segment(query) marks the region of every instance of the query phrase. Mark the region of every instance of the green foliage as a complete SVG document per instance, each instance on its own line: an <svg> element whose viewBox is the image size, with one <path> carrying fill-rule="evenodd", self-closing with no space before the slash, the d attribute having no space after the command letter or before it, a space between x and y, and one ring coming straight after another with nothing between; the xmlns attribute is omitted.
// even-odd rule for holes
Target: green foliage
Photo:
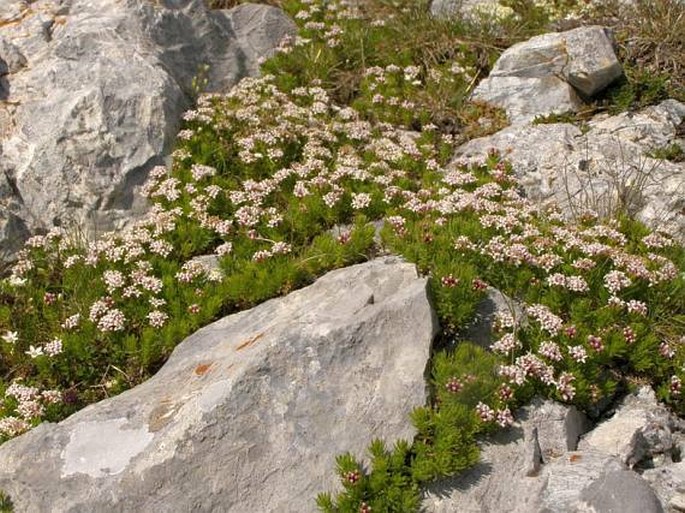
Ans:
<svg viewBox="0 0 685 513"><path fill-rule="evenodd" d="M542 124L565 123L574 123L578 121L578 114L572 111L569 111L561 113L553 113L543 116L540 115L536 116L532 123L532 124L537 125Z"/></svg>
<svg viewBox="0 0 685 513"><path fill-rule="evenodd" d="M657 159L667 160L673 162L685 162L685 151L678 143L673 143L668 146L657 148L648 153L648 156Z"/></svg>
<svg viewBox="0 0 685 513"><path fill-rule="evenodd" d="M13 503L8 495L1 491L0 492L0 513L13 513L14 509Z"/></svg>
<svg viewBox="0 0 685 513"><path fill-rule="evenodd" d="M361 463L350 454L343 454L337 458L337 468L344 491L334 498L324 493L317 498L317 504L323 512L357 512L368 506L371 511L396 512L418 511L420 485L440 477L450 476L475 464L478 459L479 452L476 442L476 435L488 427L479 420L475 412L477 404L492 397L497 388L495 367L498 360L477 346L464 342L451 353L438 353L435 359L431 384L435 391L433 405L416 409L411 416L417 432L413 445L400 439L390 451L381 440L374 440L369 447L370 470L366 470ZM449 388L456 380L463 384L462 389Z"/></svg>
<svg viewBox="0 0 685 513"><path fill-rule="evenodd" d="M392 450L388 450L384 442L380 440L374 440L369 447L369 451L371 470L367 472L351 454L344 454L337 457L337 470L345 491L334 499L328 494L320 494L317 498L317 504L322 511L329 513L355 513L365 508L386 513L418 510L420 499L418 485L412 480L408 466L411 456L411 447L408 442L400 440L396 442Z"/></svg>
<svg viewBox="0 0 685 513"><path fill-rule="evenodd" d="M574 0L537 1L512 0L502 9L474 17L437 20L428 15L428 2L372 0L354 8L333 2L285 0L282 5L299 21L299 39L266 62L262 79L247 79L226 95L200 95L185 120L170 170L156 168L142 190L153 205L150 215L128 231L91 242L57 231L30 240L8 278L0 282L1 442L45 420L58 421L80 407L136 385L155 372L184 337L217 318L302 287L326 271L370 259L380 251L400 254L429 278L429 288L448 346L432 354L429 403L412 411L415 440L397 441L391 449L378 439L369 446L368 463L346 453L336 460L343 491L317 497L319 509L329 512L411 512L419 509L420 487L429 481L456 474L478 461L478 438L513 421L510 411L536 394L551 397L596 412L602 401L638 382L650 383L677 412L685 412L682 390L685 324L685 251L670 239L625 216L606 220L590 214L569 222L557 210L540 208L523 198L511 168L497 153L469 166L450 163L455 144L499 129L505 122L502 112L466 100L504 48L563 20L569 14L596 19L611 11ZM679 67L670 65L664 74L655 73L628 43L632 33L626 23L619 35L627 76L594 105L614 112L650 104L671 95ZM512 311L497 316L489 352L462 338L486 296L494 287L507 296ZM678 7L669 0L665 9L637 1L638 7L678 26ZM653 158L682 159L682 150L672 147L654 150ZM681 34L669 31L665 47L676 60ZM642 42L649 42L658 29L640 24ZM572 121L570 116L556 115L538 122ZM217 8L234 6L231 0L211 2ZM381 220L380 244L375 230Z"/></svg>
<svg viewBox="0 0 685 513"><path fill-rule="evenodd" d="M669 96L668 86L669 76L644 70L637 69L628 71L627 77L620 80L613 86L606 91L604 95L609 106L608 110L612 114L616 114L624 111L637 109L657 103L668 98Z"/></svg>

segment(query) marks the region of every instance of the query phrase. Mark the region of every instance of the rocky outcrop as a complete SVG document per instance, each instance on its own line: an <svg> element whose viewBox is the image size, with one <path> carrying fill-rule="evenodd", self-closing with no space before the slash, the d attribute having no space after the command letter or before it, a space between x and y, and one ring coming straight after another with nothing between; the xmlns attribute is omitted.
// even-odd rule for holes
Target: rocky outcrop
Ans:
<svg viewBox="0 0 685 513"><path fill-rule="evenodd" d="M260 512L313 511L316 493L336 487L335 456L348 450L362 458L368 443L377 436L390 442L399 438L412 439L414 432L408 417L412 409L426 402L424 374L437 324L427 297L427 280L418 277L414 266L389 257L329 273L307 288L221 320L197 332L179 345L163 368L147 382L112 399L94 404L56 425L44 424L0 447L0 488L11 496L18 512L176 512L183 511Z"/></svg>
<svg viewBox="0 0 685 513"><path fill-rule="evenodd" d="M667 100L659 105L650 107L638 112L624 113L614 116L597 116L584 127L563 123L516 126L509 127L491 136L472 140L457 149L456 160L468 162L483 159L491 149L497 150L510 162L527 195L535 201L556 203L571 215L591 209L607 215L620 208L655 228L665 229L685 241L685 163L653 158L659 150L675 144L685 148L685 141L679 127L685 122L685 105L674 100Z"/></svg>
<svg viewBox="0 0 685 513"><path fill-rule="evenodd" d="M497 18L499 13L505 10L497 0L433 0L430 7L430 11L433 16L440 17L460 16L467 18L476 18L480 17L493 18Z"/></svg>
<svg viewBox="0 0 685 513"><path fill-rule="evenodd" d="M676 438L681 436L679 421L658 404L651 389L644 388L625 398L609 418L585 434L590 427L588 419L574 408L547 401L537 400L517 413L517 422L512 429L496 434L482 445L482 462L458 477L433 484L423 495L423 508L429 513L445 513L455 511L470 513L492 513L502 511L517 513L576 513L590 511L597 513L661 513L677 506L685 494L685 474L675 454L666 448L664 432ZM630 462L636 471L641 465L656 466L641 475L627 466L627 453L636 457ZM656 454L669 455L664 458L654 458Z"/></svg>
<svg viewBox="0 0 685 513"><path fill-rule="evenodd" d="M588 26L560 33L550 33L537 36L508 48L496 62L489 76L478 84L471 98L504 108L512 124L528 123L537 116L579 110L583 105L583 97L588 98L598 93L623 74L622 68L614 52L611 36L607 29L597 26Z"/></svg>
<svg viewBox="0 0 685 513"><path fill-rule="evenodd" d="M679 456L679 449L676 454L675 436L679 429L680 421L663 406L658 403L652 389L646 387L627 397L618 405L616 413L600 424L590 433L584 437L579 447L583 450L592 450L614 455L631 468L636 465L659 466L665 461L670 461Z"/></svg>
<svg viewBox="0 0 685 513"><path fill-rule="evenodd" d="M207 11L202 0L100 0L96 2L81 0L4 0L0 20L0 239L0 249L12 252L29 232L71 222L92 233L115 227L145 208L133 193L151 167L164 161L173 143L182 113L190 104L193 77L205 72L208 91L225 90L244 76L258 73L258 59L268 54L296 27L279 9L264 5L244 5L225 11Z"/></svg>

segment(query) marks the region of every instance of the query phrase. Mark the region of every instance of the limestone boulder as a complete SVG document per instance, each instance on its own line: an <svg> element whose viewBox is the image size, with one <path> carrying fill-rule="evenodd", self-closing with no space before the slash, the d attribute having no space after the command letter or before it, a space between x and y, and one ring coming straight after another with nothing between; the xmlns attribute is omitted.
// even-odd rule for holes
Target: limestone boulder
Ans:
<svg viewBox="0 0 685 513"><path fill-rule="evenodd" d="M526 124L537 116L579 110L583 105L582 97L590 97L601 91L622 75L622 68L614 52L611 34L607 29L597 26L587 26L564 32L543 34L512 46L503 53L495 64L489 76L480 83L473 92L472 98L505 109L512 124Z"/></svg>
<svg viewBox="0 0 685 513"><path fill-rule="evenodd" d="M462 162L481 161L492 148L512 163L514 171L528 197L535 201L557 203L570 217L592 208L600 214L610 214L620 209L638 218L653 227L670 232L685 241L685 163L655 158L655 151L676 144L685 148L685 142L679 128L685 119L685 105L672 99L658 105L646 108L638 112L596 117L583 128L567 123L512 126L487 137L472 140L457 148L455 160Z"/></svg>
<svg viewBox="0 0 685 513"><path fill-rule="evenodd" d="M567 457L576 449L578 438L589 427L587 419L577 409L549 401L538 399L516 413L516 423L511 429L498 432L481 445L481 461L474 467L453 478L441 480L428 486L423 496L423 510L430 513L449 513L456 511L468 513L495 512L529 513L543 511L549 501L547 484L550 474L547 468L554 468L555 462ZM579 485L567 495L579 498L584 486ZM576 510L552 508L548 511L563 512ZM618 460L614 460L618 468L622 468Z"/></svg>
<svg viewBox="0 0 685 513"><path fill-rule="evenodd" d="M427 295L427 280L418 277L414 266L389 257L329 273L308 287L223 319L198 331L178 346L164 366L151 380L118 396L90 406L57 424L45 424L0 446L0 488L10 495L18 512L178 512L182 511L225 512L278 512L315 511L314 499L319 492L336 489L335 455L349 450L361 458L372 439L379 437L391 444L398 438L411 439L415 433L408 416L412 409L425 404L427 390L424 378L432 341L438 326Z"/></svg>
<svg viewBox="0 0 685 513"><path fill-rule="evenodd" d="M431 15L439 18L456 16L460 16L469 19L476 19L480 18L497 19L505 15L513 13L513 10L503 7L498 0L433 0L430 7Z"/></svg>
<svg viewBox="0 0 685 513"><path fill-rule="evenodd" d="M207 79L208 91L226 90L244 76L258 74L258 60L271 52L286 34L294 33L295 24L279 9L265 5L244 4L230 10L208 11L201 0L98 0L3 0L0 16L0 182L0 250L14 251L28 233L59 225L75 224L90 234L118 227L145 209L145 204L135 194L136 186L142 183L151 167L164 162L172 147L182 113L191 105L193 77L200 75Z"/></svg>
<svg viewBox="0 0 685 513"><path fill-rule="evenodd" d="M617 459L602 452L586 451L582 452L572 452L554 462L545 469L546 484L541 499L540 512L578 513L583 512L608 513L663 513L664 510L657 496L646 481L638 474L623 467Z"/></svg>
<svg viewBox="0 0 685 513"><path fill-rule="evenodd" d="M679 425L678 419L663 406L658 403L654 391L649 387L644 387L635 393L628 395L616 408L615 412L584 437L579 447L584 450L592 450L614 455L631 467L639 464L653 466L655 459L671 461L674 447L674 434Z"/></svg>
<svg viewBox="0 0 685 513"><path fill-rule="evenodd" d="M422 505L425 511L432 513L450 513L456 511L471 513L493 513L503 511L515 513L578 513L583 512L606 513L664 513L664 505L648 480L631 470L615 455L578 445L578 440L590 426L588 419L574 408L539 399L516 413L517 421L511 429L497 433L483 443L481 463L456 477L431 484L424 494ZM681 495L674 491L669 497L676 504Z"/></svg>

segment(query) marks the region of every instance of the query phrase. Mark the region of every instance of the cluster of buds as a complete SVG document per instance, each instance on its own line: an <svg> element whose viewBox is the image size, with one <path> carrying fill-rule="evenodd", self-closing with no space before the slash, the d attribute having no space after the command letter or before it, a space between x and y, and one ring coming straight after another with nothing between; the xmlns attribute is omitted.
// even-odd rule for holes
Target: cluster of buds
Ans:
<svg viewBox="0 0 685 513"><path fill-rule="evenodd" d="M623 334L625 341L629 344L633 344L636 340L636 335L634 331L633 331L631 327L627 327L623 329Z"/></svg>
<svg viewBox="0 0 685 513"><path fill-rule="evenodd" d="M485 290L488 288L488 284L482 280L478 278L474 278L472 281L472 289L475 291L480 291Z"/></svg>
<svg viewBox="0 0 685 513"><path fill-rule="evenodd" d="M503 384L498 391L498 394L501 400L505 402L509 401L513 396L513 391L511 387L506 384Z"/></svg>
<svg viewBox="0 0 685 513"><path fill-rule="evenodd" d="M670 386L670 390L671 394L675 396L679 396L681 394L682 384L681 380L677 375L676 377L675 375L671 377Z"/></svg>
<svg viewBox="0 0 685 513"><path fill-rule="evenodd" d="M604 349L604 346L602 342L602 338L594 335L589 335L587 341L588 339L588 343L595 351L600 352Z"/></svg>
<svg viewBox="0 0 685 513"><path fill-rule="evenodd" d="M54 293L50 292L46 292L43 299L45 304L47 305L51 305L55 303L58 299L58 295Z"/></svg>
<svg viewBox="0 0 685 513"><path fill-rule="evenodd" d="M659 346L659 354L663 357L668 359L672 359L675 355L676 354L672 347L670 346L668 342L664 341L662 341Z"/></svg>
<svg viewBox="0 0 685 513"><path fill-rule="evenodd" d="M357 470L353 470L355 471L350 471L345 473L343 477L345 481L351 485L355 484L359 481L361 476L359 471Z"/></svg>
<svg viewBox="0 0 685 513"><path fill-rule="evenodd" d="M351 239L351 232L348 230L340 233L337 238L337 242L342 245L344 245L348 243Z"/></svg>
<svg viewBox="0 0 685 513"><path fill-rule="evenodd" d="M443 276L441 279L441 284L445 287L450 287L448 288L454 287L459 284L459 279L454 277L452 274L448 274L450 275Z"/></svg>
<svg viewBox="0 0 685 513"><path fill-rule="evenodd" d="M453 377L449 379L445 385L446 390L449 392L453 393L457 393L463 389L463 383L455 377Z"/></svg>

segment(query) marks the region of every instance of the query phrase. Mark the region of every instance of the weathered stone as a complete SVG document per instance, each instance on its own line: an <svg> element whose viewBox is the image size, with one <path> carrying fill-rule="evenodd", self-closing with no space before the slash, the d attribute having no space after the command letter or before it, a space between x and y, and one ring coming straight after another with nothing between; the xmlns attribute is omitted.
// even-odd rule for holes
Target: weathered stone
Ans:
<svg viewBox="0 0 685 513"><path fill-rule="evenodd" d="M550 75L542 78L508 76L494 77L490 77L481 81L474 91L471 99L492 104L505 110L509 119L512 124L519 124L531 122L536 116L577 110L584 104L574 90L568 83L555 76Z"/></svg>
<svg viewBox="0 0 685 513"><path fill-rule="evenodd" d="M434 0L431 4L430 11L433 16L442 17L460 16L466 18L478 18L499 19L514 12L512 9L502 6L498 0Z"/></svg>
<svg viewBox="0 0 685 513"><path fill-rule="evenodd" d="M589 511L624 513L662 513L664 510L659 500L646 482L638 474L625 470L620 470L606 473L582 491L581 502L587 504Z"/></svg>
<svg viewBox="0 0 685 513"><path fill-rule="evenodd" d="M590 427L590 423L586 416L573 406L569 406L547 400L535 398L526 409L528 416L527 421L538 429L538 439L542 452L543 461L548 462L559 457L569 451L575 451L578 446L579 439Z"/></svg>
<svg viewBox="0 0 685 513"><path fill-rule="evenodd" d="M497 433L481 446L481 459L477 465L452 478L440 480L427 486L423 493L422 510L428 513L451 513L457 510L461 513L476 513L502 511L514 513L529 513L538 510L539 496L543 488L543 481L530 470L539 470L539 462L535 457L536 451L532 429L517 424L514 428Z"/></svg>
<svg viewBox="0 0 685 513"><path fill-rule="evenodd" d="M12 45L0 44L0 55L10 73L1 79L0 92L6 101L0 104L0 176L12 183L10 187L0 186L0 223L10 232L0 246L7 251L13 248L12 240L24 237L24 231L12 232L8 219L14 216L31 231L47 229L56 224L76 224L88 233L119 227L146 209L146 203L134 194L152 166L164 163L174 140L182 113L190 104L193 78L206 66L207 90L225 90L245 76L258 73L258 60L272 52L284 35L295 31L294 23L276 8L265 5L243 5L227 11L207 11L202 0L156 2L133 0L39 0L32 2L9 1L11 22L0 23L0 36Z"/></svg>
<svg viewBox="0 0 685 513"><path fill-rule="evenodd" d="M184 511L261 512L314 511L315 494L338 487L334 456L348 450L362 458L371 439L379 437L391 443L397 438L411 439L415 433L408 414L427 399L424 374L437 324L427 294L427 280L418 277L414 266L390 257L332 272L308 287L221 320L195 333L177 347L166 364L151 380L116 397L87 407L58 424L44 424L0 447L0 488L11 496L19 512L173 512Z"/></svg>
<svg viewBox="0 0 685 513"><path fill-rule="evenodd" d="M598 513L663 513L660 502L647 483L637 474L622 467L616 459L603 453L590 452L572 452L545 468L546 485L542 498L540 512L549 513L593 512Z"/></svg>
<svg viewBox="0 0 685 513"><path fill-rule="evenodd" d="M685 494L677 494L669 501L669 505L672 509L676 511L681 512L685 511Z"/></svg>
<svg viewBox="0 0 685 513"><path fill-rule="evenodd" d="M0 75L11 73L15 73L25 66L27 62L25 57L14 44L2 37L0 37L0 62L4 62L4 70L2 65L0 65Z"/></svg>
<svg viewBox="0 0 685 513"><path fill-rule="evenodd" d="M474 467L451 479L442 480L429 486L424 496L422 505L425 511L431 513L450 513L454 511L472 513L505 511L515 513L528 513L541 511L545 500L545 489L548 478L547 466L574 449L578 438L587 426L587 421L576 409L546 400L537 399L515 414L516 422L513 428L493 435L482 447L481 462ZM576 498L583 489L574 490Z"/></svg>
<svg viewBox="0 0 685 513"><path fill-rule="evenodd" d="M600 92L617 79L623 75L623 69L614 51L613 36L608 29L597 26L588 26L564 32L564 37L568 54L567 64L562 71L565 80L584 96L590 97Z"/></svg>
<svg viewBox="0 0 685 513"><path fill-rule="evenodd" d="M576 28L567 32L543 34L508 48L499 58L488 77L479 84L472 95L473 99L487 102L505 109L512 123L516 124L527 123L537 116L576 110L584 104L576 92L590 97L602 90L622 74L622 68L616 57L608 30L597 26Z"/></svg>
<svg viewBox="0 0 685 513"><path fill-rule="evenodd" d="M670 453L673 446L673 442L671 434L676 424L675 420L667 409L658 403L652 389L648 387L643 387L636 393L627 396L617 408L612 417L601 423L583 438L579 445L579 449L599 451L619 457L622 461L631 467L653 457L658 454Z"/></svg>
<svg viewBox="0 0 685 513"><path fill-rule="evenodd" d="M469 162L482 160L492 148L496 150L512 163L514 171L529 198L538 202L551 202L559 204L570 216L591 208L602 214L621 208L653 227L668 231L685 241L685 164L656 159L649 156L654 149L685 141L678 138L677 128L685 119L685 105L674 100L667 100L659 105L646 108L639 112L600 117L590 122L586 131L567 123L518 126L509 127L491 136L470 141L457 149L456 160Z"/></svg>
<svg viewBox="0 0 685 513"><path fill-rule="evenodd" d="M643 478L647 481L660 499L663 506L684 507L685 503L685 462L681 462L666 464L657 468L647 469L642 473Z"/></svg>

